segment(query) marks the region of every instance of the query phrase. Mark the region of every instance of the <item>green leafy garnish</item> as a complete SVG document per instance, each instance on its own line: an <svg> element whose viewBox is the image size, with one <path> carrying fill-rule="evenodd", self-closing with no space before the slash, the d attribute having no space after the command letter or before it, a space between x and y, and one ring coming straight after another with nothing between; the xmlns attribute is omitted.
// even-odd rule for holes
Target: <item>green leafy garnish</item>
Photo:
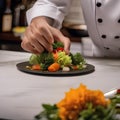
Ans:
<svg viewBox="0 0 120 120"><path fill-rule="evenodd" d="M80 115L78 119L79 120L117 120L115 117L116 112L115 108L116 107L111 104L106 107L102 106L100 106L100 105L95 107L90 103L89 103L85 106L87 106L87 108L81 112L80 111Z"/></svg>
<svg viewBox="0 0 120 120"><path fill-rule="evenodd" d="M35 116L36 120L60 120L58 113L58 109L57 109L56 105L44 104L42 106L44 110L37 115Z"/></svg>
<svg viewBox="0 0 120 120"><path fill-rule="evenodd" d="M73 54L71 53L70 55L72 60L72 64L77 65L81 64L85 64L85 61L83 57L80 53Z"/></svg>
<svg viewBox="0 0 120 120"><path fill-rule="evenodd" d="M93 106L93 104L91 103L86 103L86 107L85 105L84 110L80 111L79 115L77 120L120 120L117 116L118 115L120 115L120 107L117 107L118 104L120 104L120 94L115 95L113 98L109 99L111 100L110 104L109 104L106 106L99 105ZM43 104L42 107L43 107L43 111L36 115L35 118L37 120L61 120L61 118L59 116L59 110L55 104L53 105L47 104ZM75 119L70 119L72 120L73 120ZM69 119L65 119L68 120L69 120Z"/></svg>
<svg viewBox="0 0 120 120"><path fill-rule="evenodd" d="M47 70L48 66L52 64L53 62L54 64L54 59L52 53L44 52L38 55L32 54L29 60L29 62L31 65L36 64L40 64L42 68L42 70Z"/></svg>
<svg viewBox="0 0 120 120"><path fill-rule="evenodd" d="M29 62L31 65L36 64L40 64L40 56L35 54L32 54L29 59Z"/></svg>
<svg viewBox="0 0 120 120"><path fill-rule="evenodd" d="M56 49L60 47L64 48L64 46L62 42L57 42L53 43L53 49Z"/></svg>
<svg viewBox="0 0 120 120"><path fill-rule="evenodd" d="M72 60L70 56L68 54L67 56L65 52L58 52L58 57L57 61L61 66L62 67L66 66L70 66L72 62Z"/></svg>

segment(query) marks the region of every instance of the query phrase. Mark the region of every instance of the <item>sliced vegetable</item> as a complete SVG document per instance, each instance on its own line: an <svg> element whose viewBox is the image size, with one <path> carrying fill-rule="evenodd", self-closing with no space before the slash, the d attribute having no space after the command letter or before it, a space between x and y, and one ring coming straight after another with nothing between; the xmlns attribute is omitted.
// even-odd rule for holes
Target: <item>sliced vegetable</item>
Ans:
<svg viewBox="0 0 120 120"><path fill-rule="evenodd" d="M66 72L70 71L70 68L68 67L63 67L62 71Z"/></svg>
<svg viewBox="0 0 120 120"><path fill-rule="evenodd" d="M40 64L35 64L34 66L33 64L31 69L34 70L41 70Z"/></svg>
<svg viewBox="0 0 120 120"><path fill-rule="evenodd" d="M59 47L55 50L60 51L64 51L64 48L60 47Z"/></svg>
<svg viewBox="0 0 120 120"><path fill-rule="evenodd" d="M55 61L57 61L58 57L58 53L53 53L54 62Z"/></svg>
<svg viewBox="0 0 120 120"><path fill-rule="evenodd" d="M53 53L58 53L56 52L64 51L64 49L65 48L59 47L58 48L53 50Z"/></svg>
<svg viewBox="0 0 120 120"><path fill-rule="evenodd" d="M72 70L78 70L79 69L78 65L73 65L71 66Z"/></svg>
<svg viewBox="0 0 120 120"><path fill-rule="evenodd" d="M70 56L68 54L67 56L65 52L58 52L58 57L57 61L61 66L62 67L71 65L72 61Z"/></svg>
<svg viewBox="0 0 120 120"><path fill-rule="evenodd" d="M40 59L39 55L33 54L32 54L29 59L29 62L31 65L35 64L39 64L40 63Z"/></svg>
<svg viewBox="0 0 120 120"><path fill-rule="evenodd" d="M56 63L51 64L48 68L48 71L53 72L55 72L59 70L60 68L60 64L59 64L55 62Z"/></svg>

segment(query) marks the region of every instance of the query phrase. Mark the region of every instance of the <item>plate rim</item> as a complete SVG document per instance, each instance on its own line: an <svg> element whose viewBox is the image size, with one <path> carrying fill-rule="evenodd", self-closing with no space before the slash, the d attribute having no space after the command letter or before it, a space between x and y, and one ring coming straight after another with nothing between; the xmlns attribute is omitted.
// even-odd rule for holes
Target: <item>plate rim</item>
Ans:
<svg viewBox="0 0 120 120"><path fill-rule="evenodd" d="M91 73L95 71L95 66L91 64L86 63L88 64L86 64L87 66L87 67L81 70L78 70L66 72L64 71L65 72L60 71L54 72L44 71L32 70L25 68L28 64L28 67L30 65L29 61L24 61L26 62L21 62L16 64L17 69L23 72L36 75L49 76L75 76L79 75L79 76Z"/></svg>

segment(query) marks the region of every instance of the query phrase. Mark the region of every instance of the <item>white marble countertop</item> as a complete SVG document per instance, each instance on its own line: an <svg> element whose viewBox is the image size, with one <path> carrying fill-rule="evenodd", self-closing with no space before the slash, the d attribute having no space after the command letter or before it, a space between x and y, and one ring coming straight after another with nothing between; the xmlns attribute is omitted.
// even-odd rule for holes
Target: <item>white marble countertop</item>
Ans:
<svg viewBox="0 0 120 120"><path fill-rule="evenodd" d="M70 88L74 88L78 87L80 83L81 83L85 84L88 88L93 89L99 89L103 91L104 92L106 92L114 88L120 88L120 59L106 59L86 58L86 61L90 64L94 65L96 70L92 73L86 75L69 77L53 77L34 75L29 74L21 72L16 68L16 64L20 62L27 61L30 55L30 54L22 52L18 52L6 51L0 50L0 118L4 118L14 120L34 120L34 116L42 110L41 104L44 103L50 103L54 104L60 100L64 97L64 93L68 91Z"/></svg>

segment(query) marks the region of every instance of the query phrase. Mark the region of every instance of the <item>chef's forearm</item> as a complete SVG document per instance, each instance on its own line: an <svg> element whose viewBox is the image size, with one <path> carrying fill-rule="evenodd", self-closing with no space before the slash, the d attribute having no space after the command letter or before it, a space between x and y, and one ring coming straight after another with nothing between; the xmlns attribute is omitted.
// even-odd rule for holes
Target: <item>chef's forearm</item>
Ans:
<svg viewBox="0 0 120 120"><path fill-rule="evenodd" d="M40 16L45 16L49 17L47 19L51 18L51 20L47 20L50 22L50 25L52 21L52 25L57 28L60 28L66 14L68 13L71 3L72 0L62 0L58 1L54 0L37 0L35 4L34 4L32 8L30 8L27 12L27 18L28 24L30 24L33 18Z"/></svg>
<svg viewBox="0 0 120 120"><path fill-rule="evenodd" d="M35 20L33 19L37 19L35 18L40 19L46 21L49 25L53 26L54 22L54 19L44 16L40 16L33 18L31 21L31 22Z"/></svg>

